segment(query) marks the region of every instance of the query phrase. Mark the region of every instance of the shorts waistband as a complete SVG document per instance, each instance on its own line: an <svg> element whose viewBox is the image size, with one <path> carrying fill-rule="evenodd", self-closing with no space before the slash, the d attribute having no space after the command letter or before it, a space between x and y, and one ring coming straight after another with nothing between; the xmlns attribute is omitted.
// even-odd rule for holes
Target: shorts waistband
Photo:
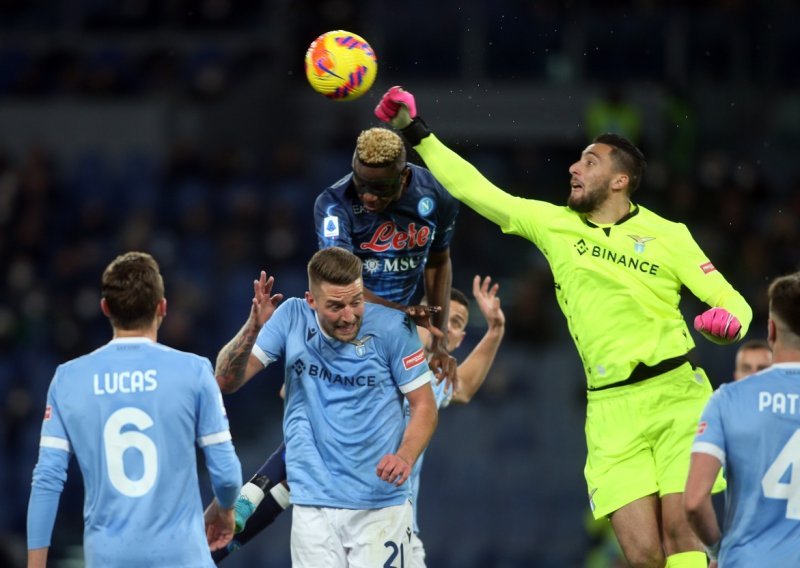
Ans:
<svg viewBox="0 0 800 568"><path fill-rule="evenodd" d="M608 389L632 385L667 373L689 362L694 368L694 348L683 355L666 359L652 366L640 362L633 370L628 379L615 383L594 388L586 388L590 392L596 392L603 391Z"/></svg>

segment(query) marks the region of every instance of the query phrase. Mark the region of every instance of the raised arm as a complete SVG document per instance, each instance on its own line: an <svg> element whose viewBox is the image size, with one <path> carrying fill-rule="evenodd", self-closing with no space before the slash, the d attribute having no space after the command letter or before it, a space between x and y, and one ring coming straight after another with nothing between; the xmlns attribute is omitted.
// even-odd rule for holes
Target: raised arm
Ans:
<svg viewBox="0 0 800 568"><path fill-rule="evenodd" d="M389 123L401 133L423 159L427 167L450 194L486 218L500 226L505 232L512 227L512 214L519 213L520 205L524 199L510 195L493 184L487 179L471 164L447 147L430 132L422 119L417 116L416 103L412 94L397 86L391 88L383 97L374 111L378 119Z"/></svg>
<svg viewBox="0 0 800 568"><path fill-rule="evenodd" d="M259 332L263 326L273 314L278 304L283 298L282 294L271 295L274 279L271 275L268 279L265 271L261 271L260 278L253 282L254 292L250 315L242 328L220 351L217 357L215 371L216 380L222 392L227 394L237 391L259 371L263 368L263 364L251 353Z"/></svg>
<svg viewBox="0 0 800 568"><path fill-rule="evenodd" d="M493 363L505 332L505 317L500 305L500 299L497 295L499 284L492 285L489 275L482 280L477 274L473 280L473 294L476 299L478 306L486 321L488 329L480 341L458 368L459 383L453 394L452 402L464 404L469 403L472 398L482 385Z"/></svg>

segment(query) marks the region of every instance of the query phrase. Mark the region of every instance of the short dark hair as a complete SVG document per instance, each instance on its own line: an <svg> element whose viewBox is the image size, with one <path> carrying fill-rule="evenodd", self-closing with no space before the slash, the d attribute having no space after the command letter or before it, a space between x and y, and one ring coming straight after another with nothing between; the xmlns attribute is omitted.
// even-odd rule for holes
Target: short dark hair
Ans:
<svg viewBox="0 0 800 568"><path fill-rule="evenodd" d="M451 287L450 300L455 301L463 305L468 309L469 309L471 303L468 297L460 290L456 288ZM428 304L427 296L423 296L420 301L423 306Z"/></svg>
<svg viewBox="0 0 800 568"><path fill-rule="evenodd" d="M608 145L612 147L611 156L615 163L618 169L627 174L629 178L629 194L633 193L639 186L647 165L645 157L641 150L631 142L625 138L619 135L611 133L605 133L599 135L594 138L593 143L600 143Z"/></svg>
<svg viewBox="0 0 800 568"><path fill-rule="evenodd" d="M158 263L151 255L143 252L129 252L116 257L104 270L101 280L101 292L108 308L109 318L114 327L123 330L134 330L148 327L155 317L157 304L164 298L164 286Z"/></svg>
<svg viewBox="0 0 800 568"><path fill-rule="evenodd" d="M741 343L738 349L739 352L763 349L771 351L769 344L766 340L760 339L752 339Z"/></svg>
<svg viewBox="0 0 800 568"><path fill-rule="evenodd" d="M468 297L460 290L456 288L451 288L450 300L457 302L463 305L469 310L470 305L470 301Z"/></svg>
<svg viewBox="0 0 800 568"><path fill-rule="evenodd" d="M780 277L774 280L769 287L768 293L770 313L789 329L797 338L800 338L800 271L796 273Z"/></svg>
<svg viewBox="0 0 800 568"><path fill-rule="evenodd" d="M354 254L341 247L329 247L318 251L314 254L307 265L307 269L310 287L325 283L343 286L349 285L362 277L362 261Z"/></svg>

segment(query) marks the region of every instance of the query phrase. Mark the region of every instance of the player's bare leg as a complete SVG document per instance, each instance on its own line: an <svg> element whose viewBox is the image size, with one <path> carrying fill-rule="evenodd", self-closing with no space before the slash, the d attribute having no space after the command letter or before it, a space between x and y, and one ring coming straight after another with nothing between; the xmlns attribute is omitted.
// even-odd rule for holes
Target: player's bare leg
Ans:
<svg viewBox="0 0 800 568"><path fill-rule="evenodd" d="M627 561L632 568L661 568L665 566L666 559L662 544L661 505L658 497L654 494L636 500L615 511L611 516L611 522L620 545Z"/></svg>
<svg viewBox="0 0 800 568"><path fill-rule="evenodd" d="M666 494L661 498L663 541L663 547L670 562L678 554L688 557L693 557L694 563L689 565L700 565L705 566L706 560L704 548L701 542L691 529L683 509L682 501L683 493ZM690 553L695 551L695 555L684 555L681 553Z"/></svg>

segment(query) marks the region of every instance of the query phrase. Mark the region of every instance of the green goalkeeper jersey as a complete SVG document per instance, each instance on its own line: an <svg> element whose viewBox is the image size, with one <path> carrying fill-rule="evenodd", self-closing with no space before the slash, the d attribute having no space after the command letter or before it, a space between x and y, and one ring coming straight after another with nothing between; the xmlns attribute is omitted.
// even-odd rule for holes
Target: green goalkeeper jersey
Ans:
<svg viewBox="0 0 800 568"><path fill-rule="evenodd" d="M681 286L686 286L697 298L713 307L723 307L736 316L742 324L741 337L745 334L752 317L751 308L715 268L694 240L685 225L669 221L640 206L632 205L630 213L612 226L599 227L568 207L510 195L488 181L470 164L430 134L415 148L433 174L452 195L500 227L504 233L519 235L534 243L544 254L553 272L558 302L567 319L570 332L584 365L588 388L595 389L626 381L638 364L653 366L665 360L684 355L695 346L679 308Z"/></svg>

